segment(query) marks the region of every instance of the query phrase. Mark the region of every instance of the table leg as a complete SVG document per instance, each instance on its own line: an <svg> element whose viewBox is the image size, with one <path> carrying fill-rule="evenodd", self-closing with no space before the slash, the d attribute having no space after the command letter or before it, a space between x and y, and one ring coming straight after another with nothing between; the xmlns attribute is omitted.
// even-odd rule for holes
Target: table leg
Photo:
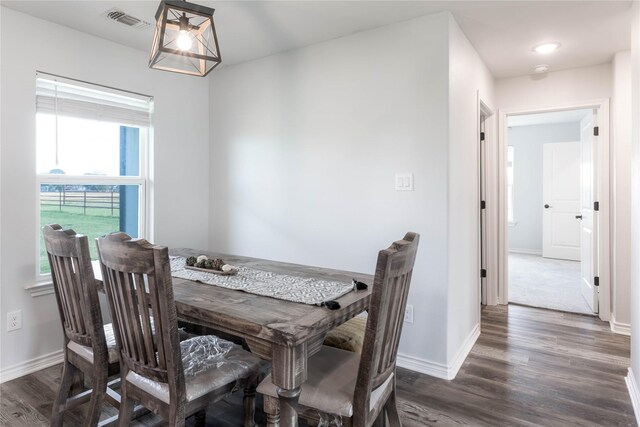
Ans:
<svg viewBox="0 0 640 427"><path fill-rule="evenodd" d="M283 389L278 386L277 390L279 398L280 408L280 426L298 426L298 416L297 412L298 400L300 394L301 388L297 387L293 389Z"/></svg>
<svg viewBox="0 0 640 427"><path fill-rule="evenodd" d="M279 398L280 414L280 425L283 427L297 427L298 423L297 406L302 384L307 378L307 345L306 343L293 347L278 345L272 347L272 379L277 388Z"/></svg>

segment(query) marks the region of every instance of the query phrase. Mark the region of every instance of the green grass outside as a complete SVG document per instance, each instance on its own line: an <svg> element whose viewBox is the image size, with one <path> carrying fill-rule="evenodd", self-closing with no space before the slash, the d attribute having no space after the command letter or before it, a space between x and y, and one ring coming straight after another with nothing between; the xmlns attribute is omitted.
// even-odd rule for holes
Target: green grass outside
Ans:
<svg viewBox="0 0 640 427"><path fill-rule="evenodd" d="M86 235L89 240L89 247L92 261L97 259L97 253L95 245L95 238L111 232L119 231L119 209L114 209L113 216L110 209L94 209L88 208L85 215L82 208L63 206L61 211L58 206L41 206L41 213L40 222L41 226L54 223L60 224L64 228L70 228L75 229L76 233ZM42 235L40 237L40 271L44 274L49 273L50 269Z"/></svg>

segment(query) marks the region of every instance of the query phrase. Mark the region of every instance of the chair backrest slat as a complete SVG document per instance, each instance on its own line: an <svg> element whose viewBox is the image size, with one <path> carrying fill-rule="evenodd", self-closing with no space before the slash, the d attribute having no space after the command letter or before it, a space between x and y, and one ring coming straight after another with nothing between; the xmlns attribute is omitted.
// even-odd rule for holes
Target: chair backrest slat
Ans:
<svg viewBox="0 0 640 427"><path fill-rule="evenodd" d="M64 230L57 224L43 226L43 235L49 263L62 325L64 329L66 339L85 346L92 346L95 357L107 357L106 343L102 326L102 317L99 304L98 292L91 263L87 236L77 235L72 229Z"/></svg>
<svg viewBox="0 0 640 427"><path fill-rule="evenodd" d="M373 389L384 383L395 370L397 354L402 328L411 279L419 241L419 235L415 233L407 233L403 239L394 243L388 248L379 252L372 293L354 399L354 417L368 417L370 395Z"/></svg>
<svg viewBox="0 0 640 427"><path fill-rule="evenodd" d="M142 308L141 319L141 333L144 337L150 339L144 339L144 350L146 354L146 363L155 368L157 365L155 342L153 338L153 329L151 325L152 311L149 310L149 303L146 292L146 287L144 277L142 274L136 274L133 276L136 288L138 301L138 307Z"/></svg>
<svg viewBox="0 0 640 427"><path fill-rule="evenodd" d="M60 258L64 273L63 272L64 277L63 282L69 286L70 299L73 310L73 316L72 318L75 322L75 329L77 333L82 334L86 333L85 323L83 313L85 308L83 302L81 287L81 284L79 280L79 271L74 271L72 263L73 258L69 257L70 258Z"/></svg>
<svg viewBox="0 0 640 427"><path fill-rule="evenodd" d="M57 277L59 282L59 287L65 303L65 307L67 314L66 320L67 326L72 333L83 335L81 321L78 317L82 315L77 308L76 296L73 290L75 286L68 273L65 261L69 258L53 255L53 261L56 268Z"/></svg>
<svg viewBox="0 0 640 427"><path fill-rule="evenodd" d="M162 320L159 315L153 317L154 330L157 335L165 336L167 333L166 328L167 330L168 326L163 325ZM157 362L159 366L166 366L165 346L158 345L156 340L156 349L158 357ZM158 298L160 294L156 293L155 295L150 295L150 302L151 308L153 313L160 313L160 302ZM155 277L148 277L149 284L147 285L151 288L157 288Z"/></svg>
<svg viewBox="0 0 640 427"><path fill-rule="evenodd" d="M148 364L148 358L145 351L145 340L152 340L152 337L144 337L141 331L142 318L144 310L140 305L145 303L143 298L141 302L137 297L136 288L136 284L132 273L124 273L124 283L126 292L129 302L129 315L130 325L132 332L133 344L138 361L143 364ZM155 354L149 357L155 357Z"/></svg>
<svg viewBox="0 0 640 427"><path fill-rule="evenodd" d="M105 285L111 308L116 332L116 341L120 351L122 361L128 368L145 377L169 384L170 389L184 388L184 376L182 368L177 328L176 311L173 296L167 248L149 244L146 240L134 240L124 233L114 233L97 239L98 248Z"/></svg>
<svg viewBox="0 0 640 427"><path fill-rule="evenodd" d="M54 282L57 296L60 301L60 308L62 315L63 326L66 330L75 331L77 327L72 312L69 290L68 291L66 280L63 280L62 271L60 267L61 262L60 257L48 253L48 256L51 270L52 278Z"/></svg>
<svg viewBox="0 0 640 427"><path fill-rule="evenodd" d="M114 288L113 283L120 284L120 273L116 271L103 269L103 279L104 286L110 300L116 297L110 297L109 291ZM114 337L119 335L122 339L118 340L128 353L130 353L129 344L130 340L126 336L128 329L122 325L122 322L117 322L114 326ZM109 301L110 309L112 313L112 319L124 319L125 317L121 310L122 310L122 306L113 304ZM119 292L120 286L116 285L115 288L115 293ZM108 276L104 278L104 273Z"/></svg>
<svg viewBox="0 0 640 427"><path fill-rule="evenodd" d="M390 295L389 299L394 302L391 307L391 312L387 319L385 330L385 336L383 349L383 353L380 357L380 365L377 373L382 373L393 364L395 364L395 359L403 322L404 318L404 312L406 308L406 297L408 293L409 287L407 282L409 277L407 273L394 278L392 286L390 286Z"/></svg>
<svg viewBox="0 0 640 427"><path fill-rule="evenodd" d="M400 325L404 322L404 318L410 285L411 274L405 274L401 278L397 279L402 283L396 288L401 290L398 300L400 301L397 312L395 314L395 323ZM394 332L388 354L387 366L393 362L395 364L395 355L397 355L401 333L401 327L395 327ZM392 356L394 360L390 360Z"/></svg>
<svg viewBox="0 0 640 427"><path fill-rule="evenodd" d="M137 354L135 346L132 346L133 340L131 337L133 330L130 323L130 308L131 304L126 291L126 287L125 274L119 271L112 271L112 275L116 280L108 285L107 292L111 291L113 293L115 302L114 306L119 307L118 311L122 317L118 320L118 327L121 336L127 349L127 353L131 355L135 359L137 359Z"/></svg>

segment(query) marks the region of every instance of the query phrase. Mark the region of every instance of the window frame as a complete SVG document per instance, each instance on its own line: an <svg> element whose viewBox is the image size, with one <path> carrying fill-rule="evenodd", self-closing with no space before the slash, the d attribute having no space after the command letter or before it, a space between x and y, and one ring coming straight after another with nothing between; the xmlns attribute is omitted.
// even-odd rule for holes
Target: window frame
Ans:
<svg viewBox="0 0 640 427"><path fill-rule="evenodd" d="M149 187L150 179L150 148L152 132L151 126L147 127L135 126L140 130L139 137L139 152L140 160L138 176L116 176L84 175L40 174L36 172L35 187L36 222L35 269L36 284L26 288L37 291L32 293L33 296L43 295L52 292L43 291L38 292L38 288L44 285L52 285L51 278L51 273L44 273L40 272L41 242L41 236L43 224L41 224L41 210L40 201L41 185L45 184L62 185L137 185L139 189L138 194L138 238L149 238L151 219L151 204ZM130 125L122 124L121 126L133 127ZM83 230L76 230L79 234ZM35 152L37 157L37 146Z"/></svg>

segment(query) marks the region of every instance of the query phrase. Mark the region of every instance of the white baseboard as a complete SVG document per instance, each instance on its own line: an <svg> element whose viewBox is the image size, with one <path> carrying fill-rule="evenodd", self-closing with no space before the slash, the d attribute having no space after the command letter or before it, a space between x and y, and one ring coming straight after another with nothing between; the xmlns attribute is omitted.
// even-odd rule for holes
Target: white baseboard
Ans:
<svg viewBox="0 0 640 427"><path fill-rule="evenodd" d="M610 327L612 332L628 336L632 335L631 334L631 325L627 323L621 323L616 321L615 317L616 316L612 313L610 317Z"/></svg>
<svg viewBox="0 0 640 427"><path fill-rule="evenodd" d="M456 376L463 363L480 335L480 325L477 323L471 332L459 349L451 364L443 364L412 356L399 353L397 357L397 366L418 372L435 377L448 380L453 380Z"/></svg>
<svg viewBox="0 0 640 427"><path fill-rule="evenodd" d="M627 376L625 377L625 381L628 389L637 423L640 425L640 390L634 376L631 368L629 368Z"/></svg>
<svg viewBox="0 0 640 427"><path fill-rule="evenodd" d="M528 249L509 248L507 252L511 253L525 254L542 256L542 250Z"/></svg>
<svg viewBox="0 0 640 427"><path fill-rule="evenodd" d="M449 379L447 365L412 356L398 353L396 362L397 366L417 372L443 379Z"/></svg>
<svg viewBox="0 0 640 427"><path fill-rule="evenodd" d="M472 331L459 349L451 364L447 365L408 355L398 354L397 359L397 366L439 378L450 380L454 379L462 365L480 335L480 325L476 324ZM0 384L63 362L63 350L59 350L0 370Z"/></svg>
<svg viewBox="0 0 640 427"><path fill-rule="evenodd" d="M64 358L62 349L54 352L41 356L35 358L0 370L0 384L49 367L63 362Z"/></svg>
<svg viewBox="0 0 640 427"><path fill-rule="evenodd" d="M449 369L450 377L449 379L454 379L468 355L472 349L480 335L480 325L478 322L474 327L457 352L452 364Z"/></svg>

